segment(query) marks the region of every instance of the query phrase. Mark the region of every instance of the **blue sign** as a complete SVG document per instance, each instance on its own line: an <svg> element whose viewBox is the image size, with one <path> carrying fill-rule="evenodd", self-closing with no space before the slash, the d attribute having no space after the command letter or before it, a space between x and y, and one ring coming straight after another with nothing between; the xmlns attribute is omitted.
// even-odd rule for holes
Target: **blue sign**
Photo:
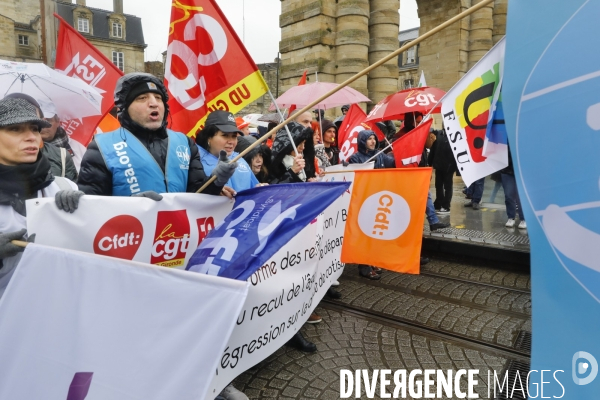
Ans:
<svg viewBox="0 0 600 400"><path fill-rule="evenodd" d="M321 213L349 188L351 182L332 182L328 183L285 184L275 185L241 191L237 195L234 209L222 222L209 233L189 260L186 270L241 280L246 280L283 246Z"/></svg>
<svg viewBox="0 0 600 400"><path fill-rule="evenodd" d="M600 397L600 379L596 379L600 354L600 271L600 166L598 159L600 144L600 52L597 45L600 34L600 0L576 0L549 2L545 0L511 0L509 4L506 56L503 92L504 110L521 201L526 217L531 241L533 328L532 370L563 370L555 375L564 387L564 399L595 399ZM544 396L560 397L563 389L547 371Z"/></svg>

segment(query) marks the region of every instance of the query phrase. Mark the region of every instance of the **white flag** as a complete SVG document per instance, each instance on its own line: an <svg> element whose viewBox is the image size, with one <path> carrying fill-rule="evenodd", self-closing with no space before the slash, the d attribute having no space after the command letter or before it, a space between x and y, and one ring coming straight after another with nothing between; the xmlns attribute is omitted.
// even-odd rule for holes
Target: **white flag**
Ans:
<svg viewBox="0 0 600 400"><path fill-rule="evenodd" d="M0 399L89 400L121 399L194 400L215 398L215 394L207 391L248 292L248 284L244 282L33 244L28 246L0 304L0 361L3 371L0 375Z"/></svg>
<svg viewBox="0 0 600 400"><path fill-rule="evenodd" d="M467 186L477 180L504 168L508 165L508 146L498 139L499 134L493 126L502 83L502 78L504 62L505 40L501 40L465 75L455 85L442 99L442 114L445 131L452 147L459 171L464 181ZM494 149L488 153L484 152L486 141Z"/></svg>
<svg viewBox="0 0 600 400"><path fill-rule="evenodd" d="M419 87L425 87L427 86L424 74L424 71L422 71L418 86Z"/></svg>

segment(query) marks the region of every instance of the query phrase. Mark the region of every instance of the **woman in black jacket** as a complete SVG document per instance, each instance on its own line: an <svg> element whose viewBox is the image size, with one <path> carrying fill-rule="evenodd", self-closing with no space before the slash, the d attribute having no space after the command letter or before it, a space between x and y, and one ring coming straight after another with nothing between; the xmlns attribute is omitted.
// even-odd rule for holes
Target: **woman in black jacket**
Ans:
<svg viewBox="0 0 600 400"><path fill-rule="evenodd" d="M271 184L283 183L310 182L316 181L315 154L313 139L313 130L305 127L295 122L287 124L299 154L295 153L294 148L288 134L285 129L281 129L277 134L273 143L272 149L270 179Z"/></svg>

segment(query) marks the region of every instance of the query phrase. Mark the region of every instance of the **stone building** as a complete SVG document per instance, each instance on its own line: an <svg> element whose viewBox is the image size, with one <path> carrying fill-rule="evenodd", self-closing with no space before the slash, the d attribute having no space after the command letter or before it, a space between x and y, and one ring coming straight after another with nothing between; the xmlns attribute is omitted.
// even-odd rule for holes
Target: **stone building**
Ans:
<svg viewBox="0 0 600 400"><path fill-rule="evenodd" d="M271 91L274 97L278 97L279 94L283 93L278 80L278 70L279 64L277 59L276 59L271 63L256 64ZM269 108L272 102L269 94L267 93L246 107L238 114L243 115L255 113L263 114L270 113Z"/></svg>
<svg viewBox="0 0 600 400"><path fill-rule="evenodd" d="M399 74L397 91L417 86L420 78L419 59L419 50L420 46L417 45L412 47L407 51L400 54L398 58L398 62ZM419 27L401 31L398 36L399 46L401 47L415 39L419 36Z"/></svg>
<svg viewBox="0 0 600 400"><path fill-rule="evenodd" d="M399 0L282 0L280 22L282 37L280 44L281 60L281 83L284 90L296 84L305 69L313 76L315 72L319 72L319 80L340 83L361 70L399 48L400 41L405 42L417 36L417 30L402 32L409 36L399 37ZM425 73L428 85L448 90L504 35L508 0L496 0L481 10L433 36L405 53L397 60L391 60L350 85L367 96L375 103L409 84L415 85L422 69ZM419 18L421 23L418 34L423 34L482 0L417 0Z"/></svg>
<svg viewBox="0 0 600 400"><path fill-rule="evenodd" d="M141 18L123 13L123 0L113 0L113 11L103 10L86 6L86 0L76 0L75 5L69 0L60 0L56 3L56 11L63 19L77 30L121 70L126 73L140 71L145 72L144 55L145 43L142 29Z"/></svg>
<svg viewBox="0 0 600 400"><path fill-rule="evenodd" d="M70 0L0 0L0 59L30 62L43 62L53 67L56 51L56 41L59 23L52 14L57 13L85 37L124 72L144 71L144 52L145 46L140 17L123 13L123 0L113 0L113 11L86 7L86 0L76 0L75 4Z"/></svg>

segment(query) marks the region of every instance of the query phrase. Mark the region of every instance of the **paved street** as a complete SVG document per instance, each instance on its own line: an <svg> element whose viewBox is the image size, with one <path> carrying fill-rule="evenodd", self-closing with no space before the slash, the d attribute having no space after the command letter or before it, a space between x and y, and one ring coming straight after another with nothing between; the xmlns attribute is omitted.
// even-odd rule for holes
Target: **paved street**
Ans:
<svg viewBox="0 0 600 400"><path fill-rule="evenodd" d="M510 272L494 268L432 260L430 264L423 268L422 275L414 276L385 272L381 281L370 281L359 277L355 266L347 265L339 289L344 296L338 301L323 301L317 311L323 318L323 322L315 325L304 325L303 332L307 338L317 344L319 351L309 355L284 347L260 364L238 377L234 384L252 399L270 398L285 399L338 399L340 388L340 369L408 369L480 369L480 378L476 390L482 398L487 398L487 370L503 372L509 359L528 360L523 354L512 354L513 345L520 331L531 331L529 281L528 273Z"/></svg>

